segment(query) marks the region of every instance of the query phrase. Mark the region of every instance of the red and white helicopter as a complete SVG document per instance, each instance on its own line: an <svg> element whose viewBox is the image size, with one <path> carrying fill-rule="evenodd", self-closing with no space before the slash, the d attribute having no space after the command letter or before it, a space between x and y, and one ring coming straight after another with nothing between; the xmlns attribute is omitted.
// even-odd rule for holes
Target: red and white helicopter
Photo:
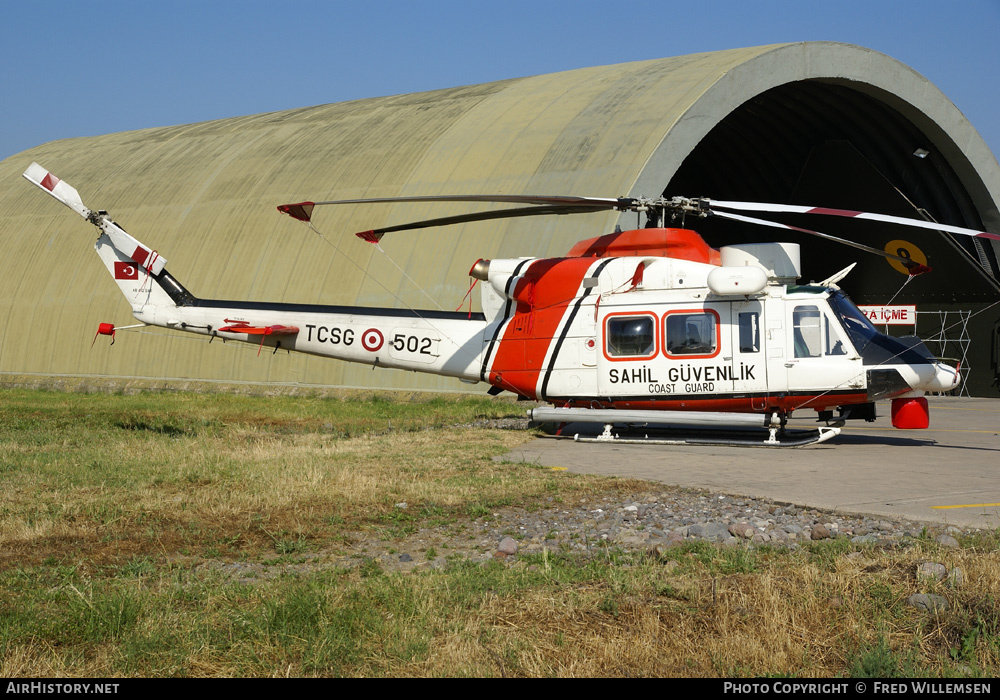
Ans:
<svg viewBox="0 0 1000 700"><path fill-rule="evenodd" d="M315 206L427 201L498 202L525 206L433 219L357 233L376 245L385 233L499 218L615 210L645 212L654 225L579 241L563 258L477 260L470 272L481 284L482 313L207 300L195 297L164 269L166 260L118 226L105 212L88 209L75 189L33 162L23 176L101 229L95 248L141 323L376 366L430 373L490 384L492 395L505 391L553 406L529 411L535 421L605 423L604 439L613 439L612 426L618 423L756 427L765 431L751 438L687 436L682 442L794 446L830 439L848 419L875 420L875 401L892 398L893 424L899 428L926 428L929 420L925 392L949 391L959 385L959 370L934 358L917 338L896 338L880 333L836 285L851 268L817 284L801 285L798 243L763 243L712 248L692 229L659 227L670 216L718 216L821 236L901 262L915 275L927 270L907 258L825 234L730 212L739 210L845 216L996 239L1000 236L924 221L832 209L681 198L666 199L463 195L307 202L278 206L279 211L309 223ZM798 435L784 428L793 411L813 410L826 426ZM101 324L99 333L113 334L113 324Z"/></svg>

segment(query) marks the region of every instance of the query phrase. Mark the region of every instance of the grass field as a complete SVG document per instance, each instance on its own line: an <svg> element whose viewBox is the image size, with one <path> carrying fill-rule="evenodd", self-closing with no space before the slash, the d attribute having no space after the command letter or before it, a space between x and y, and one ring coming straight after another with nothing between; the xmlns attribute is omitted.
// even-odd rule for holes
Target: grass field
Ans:
<svg viewBox="0 0 1000 700"><path fill-rule="evenodd" d="M1000 670L1000 565L996 534L965 540L960 550L941 550L928 538L896 551L857 545L838 539L789 550L721 548L698 542L671 550L666 559L607 547L586 555L558 551L481 563L451 556L447 566L405 573L386 570L358 549L366 533L390 539L431 523L458 530L500 508L538 508L544 502L643 492L645 483L557 473L540 465L496 463L491 459L530 437L528 433L478 427L485 419L524 415L517 404L493 399L353 393L323 397L279 397L157 392L126 396L0 389L0 676L90 676L996 676ZM958 588L916 582L916 565L929 559L962 569L965 580ZM916 591L945 594L951 608L933 615L903 604ZM312 566L316 552L361 557L359 566ZM249 581L231 574L241 566L268 572ZM405 520L394 504L408 503Z"/></svg>

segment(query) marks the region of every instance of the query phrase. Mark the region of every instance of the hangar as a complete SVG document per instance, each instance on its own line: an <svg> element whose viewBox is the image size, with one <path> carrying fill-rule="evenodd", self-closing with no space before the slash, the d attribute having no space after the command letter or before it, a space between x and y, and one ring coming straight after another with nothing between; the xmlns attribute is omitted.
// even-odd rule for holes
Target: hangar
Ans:
<svg viewBox="0 0 1000 700"><path fill-rule="evenodd" d="M844 43L808 42L722 51L600 67L406 95L381 97L208 122L51 142L0 161L0 236L6 253L0 261L0 382L63 377L116 381L138 378L405 389L469 390L453 380L282 353L258 356L247 347L146 330L90 347L98 322L130 323L130 309L89 249L86 227L19 177L33 160L75 185L89 206L109 209L116 221L168 258L171 273L199 297L454 310L468 287L468 269L479 258L562 255L578 240L636 224L636 215L612 213L483 222L387 237L382 251L348 234L383 225L468 211L451 204L400 204L327 210L314 221L326 240L274 210L284 202L455 193L708 196L717 199L807 204L917 217L979 230L1000 231L1000 167L976 130L943 94L914 70L878 52ZM918 306L917 331L938 354L962 359L966 393L996 396L1000 331L1000 273L997 242L828 220L800 224L928 260L934 271L911 280L884 260L820 241L802 240L804 274L819 280L858 260L858 267L841 284L859 304L910 304ZM711 245L776 238L774 233L706 219L693 224Z"/></svg>

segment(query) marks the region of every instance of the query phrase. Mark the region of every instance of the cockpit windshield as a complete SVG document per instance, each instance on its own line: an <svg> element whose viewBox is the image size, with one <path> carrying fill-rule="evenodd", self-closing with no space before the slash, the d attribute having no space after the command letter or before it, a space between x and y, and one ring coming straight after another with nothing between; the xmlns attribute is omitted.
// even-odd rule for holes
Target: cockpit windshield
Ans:
<svg viewBox="0 0 1000 700"><path fill-rule="evenodd" d="M844 328L847 332L852 343L860 355L878 332L872 323L842 291L835 291L829 298L829 303Z"/></svg>

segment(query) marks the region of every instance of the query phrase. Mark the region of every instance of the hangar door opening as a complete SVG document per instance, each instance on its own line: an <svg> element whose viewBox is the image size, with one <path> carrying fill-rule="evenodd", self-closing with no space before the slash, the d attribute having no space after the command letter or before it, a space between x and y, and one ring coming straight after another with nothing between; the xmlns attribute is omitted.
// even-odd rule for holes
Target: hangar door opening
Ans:
<svg viewBox="0 0 1000 700"><path fill-rule="evenodd" d="M785 203L875 212L986 230L981 216L951 164L935 148L930 138L895 108L847 83L812 80L785 84L760 94L727 115L686 158L664 191L665 195L705 196L719 199ZM822 279L856 261L858 267L840 284L858 304L915 304L920 312L916 333L922 337L961 332L933 320L948 311L957 325L956 312L965 312L966 351L965 394L995 397L998 393L1000 304L1000 269L996 251L989 241L862 221L802 216L776 219L927 261L933 272L908 280L904 268L895 269L887 260L810 236L801 237L804 282ZM780 231L709 218L695 225L713 247L733 243L791 239ZM913 327L889 328L896 334L914 333ZM941 345L942 353L957 354L954 346Z"/></svg>

